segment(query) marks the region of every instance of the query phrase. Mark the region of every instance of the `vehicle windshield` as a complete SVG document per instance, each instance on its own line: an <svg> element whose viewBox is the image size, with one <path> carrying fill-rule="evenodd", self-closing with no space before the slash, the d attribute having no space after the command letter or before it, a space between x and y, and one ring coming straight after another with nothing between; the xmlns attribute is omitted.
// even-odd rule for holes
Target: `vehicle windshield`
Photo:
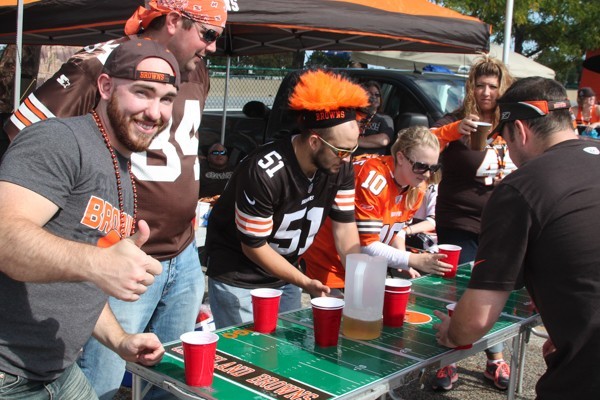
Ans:
<svg viewBox="0 0 600 400"><path fill-rule="evenodd" d="M415 80L415 83L420 86L423 91L432 99L443 115L454 111L461 106L465 95L465 79L458 77L437 77L429 75L426 79L419 79Z"/></svg>

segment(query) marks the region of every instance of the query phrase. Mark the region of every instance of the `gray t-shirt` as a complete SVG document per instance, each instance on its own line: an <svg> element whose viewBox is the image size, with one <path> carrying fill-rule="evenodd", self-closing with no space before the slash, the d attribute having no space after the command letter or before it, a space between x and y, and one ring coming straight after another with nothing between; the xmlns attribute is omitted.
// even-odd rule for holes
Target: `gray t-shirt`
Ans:
<svg viewBox="0 0 600 400"><path fill-rule="evenodd" d="M92 117L89 115L66 119L50 119L33 125L20 133L9 148L0 166L0 180L11 182L35 192L57 205L59 210L44 227L47 231L66 239L104 247L116 241L120 223L118 195L114 168L110 154ZM77 359L81 348L90 336L97 320L107 300L107 295L89 282L61 282L45 284L17 282L0 273L0 370L34 380L53 380ZM127 159L118 155L128 226L132 223L133 207L133 195L127 167Z"/></svg>

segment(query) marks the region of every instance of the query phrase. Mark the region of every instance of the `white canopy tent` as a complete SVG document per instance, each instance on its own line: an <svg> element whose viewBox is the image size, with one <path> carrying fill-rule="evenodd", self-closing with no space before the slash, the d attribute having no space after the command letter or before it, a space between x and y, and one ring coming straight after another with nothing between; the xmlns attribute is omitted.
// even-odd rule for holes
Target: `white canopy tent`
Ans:
<svg viewBox="0 0 600 400"><path fill-rule="evenodd" d="M352 52L351 55L352 60L357 62L390 68L405 69L411 69L416 68L420 70L427 65L438 65L445 66L455 72L459 72L460 67L470 66L479 55L475 54L441 53L419 52L391 51L365 51L363 52ZM509 70L514 77L519 78L530 76L540 76L552 79L555 79L555 71L533 60L515 52L511 52L508 65ZM503 46L491 43L489 55L499 59L503 59Z"/></svg>

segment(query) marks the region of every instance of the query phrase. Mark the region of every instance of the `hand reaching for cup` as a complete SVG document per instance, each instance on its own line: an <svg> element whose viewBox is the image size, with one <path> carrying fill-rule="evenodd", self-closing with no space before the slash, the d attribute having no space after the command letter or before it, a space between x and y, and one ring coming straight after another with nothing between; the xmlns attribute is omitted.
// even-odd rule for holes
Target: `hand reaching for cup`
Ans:
<svg viewBox="0 0 600 400"><path fill-rule="evenodd" d="M310 279L307 285L303 288L313 297L320 297L327 296L331 293L331 289L318 280L314 279Z"/></svg>
<svg viewBox="0 0 600 400"><path fill-rule="evenodd" d="M442 276L453 269L452 265L449 264L442 261L447 256L444 254L427 253L423 253L417 254L411 253L409 256L409 266L423 272Z"/></svg>
<svg viewBox="0 0 600 400"><path fill-rule="evenodd" d="M125 301L136 301L146 291L148 286L154 283L154 277L162 272L162 266L159 261L147 255L139 248L148 240L150 233L149 225L141 219L138 223L138 229L135 234L118 242L110 247L103 249L104 259L90 268L92 275L90 280L109 295Z"/></svg>

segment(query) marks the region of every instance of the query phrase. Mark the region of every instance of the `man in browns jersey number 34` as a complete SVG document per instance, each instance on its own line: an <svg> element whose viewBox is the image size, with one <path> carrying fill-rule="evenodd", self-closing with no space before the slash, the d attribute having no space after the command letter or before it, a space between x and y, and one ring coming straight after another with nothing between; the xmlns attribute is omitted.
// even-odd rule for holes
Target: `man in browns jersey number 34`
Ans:
<svg viewBox="0 0 600 400"><path fill-rule="evenodd" d="M310 245L326 217L331 217L336 248L343 261L346 254L360 252L358 233L354 216L354 175L350 159L352 153L357 147L359 133L356 110L369 104L365 90L341 76L324 70L305 71L299 75L289 100L289 107L298 112L300 129L297 135L265 145L244 159L235 171L224 192L215 205L209 219L207 237L209 300L217 328L252 321L251 290L259 287L278 288L283 291L279 311L283 312L301 307L301 288L314 296L328 295L330 289L317 280L310 279L294 266L298 258Z"/></svg>

